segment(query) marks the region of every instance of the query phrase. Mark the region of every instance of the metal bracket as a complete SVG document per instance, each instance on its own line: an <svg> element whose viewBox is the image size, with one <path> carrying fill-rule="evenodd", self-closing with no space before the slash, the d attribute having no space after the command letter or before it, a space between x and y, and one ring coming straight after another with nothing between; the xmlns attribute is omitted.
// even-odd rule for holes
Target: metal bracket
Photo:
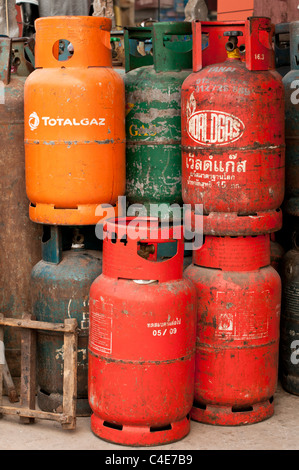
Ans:
<svg viewBox="0 0 299 470"><path fill-rule="evenodd" d="M52 323L36 321L28 314L24 314L22 319L6 318L0 312L0 341L3 341L4 331L4 327L12 327L21 328L21 406L13 406L3 405L2 383L3 379L4 365L0 363L0 418L3 415L18 415L21 422L25 424L32 423L37 418L57 421L61 424L63 429L75 429L76 425L77 378L77 358L78 338L77 319L67 319L62 323ZM43 412L35 409L36 395L36 330L44 330L60 332L64 335L64 366L63 389L63 409L62 413Z"/></svg>

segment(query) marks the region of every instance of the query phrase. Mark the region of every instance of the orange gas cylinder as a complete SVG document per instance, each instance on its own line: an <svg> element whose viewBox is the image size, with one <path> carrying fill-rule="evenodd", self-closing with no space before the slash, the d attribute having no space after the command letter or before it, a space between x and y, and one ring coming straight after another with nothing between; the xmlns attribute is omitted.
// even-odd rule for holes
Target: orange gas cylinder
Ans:
<svg viewBox="0 0 299 470"><path fill-rule="evenodd" d="M25 138L26 160L26 189L30 204L29 217L36 223L66 225L94 225L107 210L109 216L117 214L117 198L125 192L125 101L123 80L112 68L112 59L110 43L111 20L106 17L57 17L41 18L36 21L36 69L26 81L25 90ZM106 205L110 205L110 213Z"/></svg>

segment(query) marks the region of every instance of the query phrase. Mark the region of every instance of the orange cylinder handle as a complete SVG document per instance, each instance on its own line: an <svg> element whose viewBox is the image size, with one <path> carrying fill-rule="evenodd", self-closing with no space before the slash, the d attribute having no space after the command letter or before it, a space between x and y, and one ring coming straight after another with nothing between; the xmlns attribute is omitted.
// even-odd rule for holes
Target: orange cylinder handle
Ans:
<svg viewBox="0 0 299 470"><path fill-rule="evenodd" d="M112 67L112 57L110 41L110 34L112 23L109 18L100 17L78 16L60 16L54 17L39 18L35 22L36 35L35 58L35 68L79 67ZM63 61L58 61L58 42L63 39L68 41L72 44L74 51L73 55L67 60Z"/></svg>

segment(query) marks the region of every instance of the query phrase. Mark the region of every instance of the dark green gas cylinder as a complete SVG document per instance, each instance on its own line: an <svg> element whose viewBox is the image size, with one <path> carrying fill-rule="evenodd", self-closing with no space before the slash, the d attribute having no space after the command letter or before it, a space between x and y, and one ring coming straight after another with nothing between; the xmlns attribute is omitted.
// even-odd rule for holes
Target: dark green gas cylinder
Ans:
<svg viewBox="0 0 299 470"><path fill-rule="evenodd" d="M290 51L291 69L283 78L283 82L285 89L285 129L286 151L286 160L285 164L286 178L285 188L286 192L284 208L287 214L294 216L299 216L299 21L290 23Z"/></svg>
<svg viewBox="0 0 299 470"><path fill-rule="evenodd" d="M293 241L293 248L286 253L282 260L282 268L281 272L282 288L281 330L280 335L280 366L281 382L284 389L293 394L299 395L299 238L298 233L294 232Z"/></svg>
<svg viewBox="0 0 299 470"><path fill-rule="evenodd" d="M192 72L192 46L191 23L186 22L155 23L149 28L126 28L125 36L126 73L124 77L126 93L126 137L127 141L126 154L126 195L129 206L127 215L135 215L135 208L140 206L139 215L149 215L161 218L176 218L176 213L180 217L180 207L182 203L181 190L181 86L186 77ZM152 42L152 50L148 54L146 39ZM175 215L170 209L171 204L178 206L179 212L175 211ZM139 49L131 45L135 40L139 45ZM138 58L132 56L136 50L140 52ZM145 44L141 48L142 40Z"/></svg>
<svg viewBox="0 0 299 470"><path fill-rule="evenodd" d="M70 249L64 251L60 227L45 226L42 244L42 260L32 269L31 282L32 312L36 320L54 323L63 323L66 318L76 318L78 325L77 394L77 416L88 416L90 412L88 401L88 346L89 324L89 291L92 281L102 273L102 251L85 249L83 235L74 229L73 242ZM46 331L39 331L37 335L37 368L38 404L41 410L51 412L62 412L63 394L63 378L64 364L63 335Z"/></svg>

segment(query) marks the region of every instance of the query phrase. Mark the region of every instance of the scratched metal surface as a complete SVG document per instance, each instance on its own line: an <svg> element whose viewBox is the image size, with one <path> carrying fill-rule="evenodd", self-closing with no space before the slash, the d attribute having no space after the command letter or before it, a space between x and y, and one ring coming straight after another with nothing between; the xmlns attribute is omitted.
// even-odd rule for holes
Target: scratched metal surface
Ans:
<svg viewBox="0 0 299 470"><path fill-rule="evenodd" d="M299 97L298 93L299 77L298 47L299 41L299 21L290 24L290 44L291 70L284 76L283 81L285 89L285 117L286 139L286 195L284 207L286 213L297 217L299 214L299 152L298 148L299 134L299 113L298 109Z"/></svg>
<svg viewBox="0 0 299 470"><path fill-rule="evenodd" d="M77 383L78 395L78 414L89 407L82 402L87 400L87 384L88 368L87 351L89 328L89 290L92 283L102 270L102 258L101 253L94 250L79 250L73 249L62 253L61 263L53 264L42 260L32 269L30 289L32 301L32 310L37 320L56 323L64 322L67 317L76 318L79 326ZM42 393L39 395L41 408L51 412L61 406L63 390L63 336L48 332L40 332L37 336L37 383Z"/></svg>
<svg viewBox="0 0 299 470"><path fill-rule="evenodd" d="M274 411L273 396L277 385L279 331L281 292L281 283L279 275L270 264L270 248L269 235L255 237L206 237L204 245L194 258L193 263L183 274L195 284L198 294L196 360L194 405L191 414L192 419L209 424L224 425L237 425L258 422L270 417Z"/></svg>
<svg viewBox="0 0 299 470"><path fill-rule="evenodd" d="M281 370L281 379L283 387L289 392L299 395L299 382L298 359L298 355L297 351L299 343L299 251L297 245L294 245L292 249L285 254L282 260L282 267L281 271L282 283L282 308L281 329L280 348Z"/></svg>
<svg viewBox="0 0 299 470"><path fill-rule="evenodd" d="M0 47L1 88L0 90L1 110L0 125L1 131L0 168L1 179L0 224L0 310L6 317L19 318L30 309L29 283L31 270L41 257L40 247L41 227L31 222L28 215L29 201L26 195L25 182L24 120L24 85L26 77L29 73L28 67L24 66L23 41L11 43L8 38L1 38ZM12 376L16 378L20 378L20 338L18 332L8 328L5 333L6 355ZM19 68L14 66L11 74L7 72L11 67L11 62L18 56Z"/></svg>
<svg viewBox="0 0 299 470"><path fill-rule="evenodd" d="M159 204L164 203L168 205L182 203L181 188L181 110L180 89L185 78L190 74L192 70L164 72L157 74L153 66L138 68L125 75L126 101L126 133L127 137L126 150L126 194L129 202L144 204L148 210L150 204Z"/></svg>

